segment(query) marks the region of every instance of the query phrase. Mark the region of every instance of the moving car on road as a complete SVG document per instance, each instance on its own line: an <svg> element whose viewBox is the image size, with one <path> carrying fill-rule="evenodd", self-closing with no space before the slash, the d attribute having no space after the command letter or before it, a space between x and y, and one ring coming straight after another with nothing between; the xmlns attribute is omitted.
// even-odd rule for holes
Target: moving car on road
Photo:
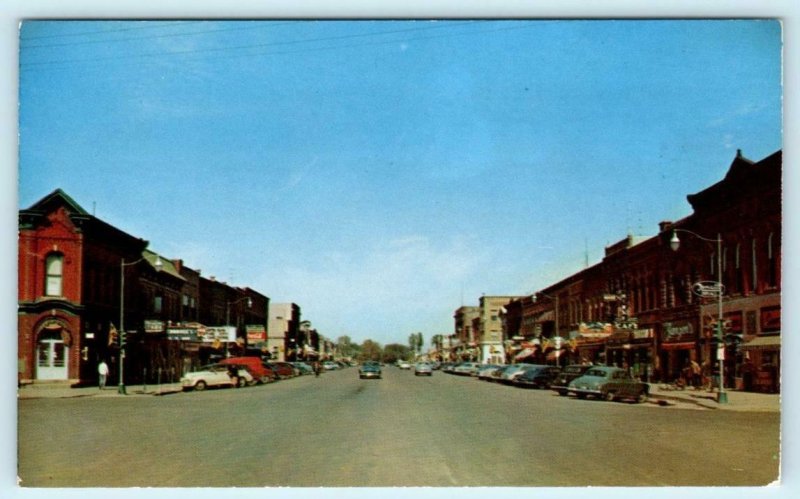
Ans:
<svg viewBox="0 0 800 499"><path fill-rule="evenodd" d="M183 391L192 390L201 391L209 387L240 387L245 386L255 380L252 376L245 368L233 365L211 364L213 365L202 366L199 370L185 374L181 379L181 383Z"/></svg>
<svg viewBox="0 0 800 499"><path fill-rule="evenodd" d="M607 366L592 366L583 375L573 380L568 387L568 392L574 394L579 398L584 398L588 396L609 401L624 399L631 399L638 403L646 402L649 392L649 384L642 382L631 377L626 370L620 368Z"/></svg>
<svg viewBox="0 0 800 499"><path fill-rule="evenodd" d="M581 376L591 367L591 365L576 364L565 367L549 387L563 397L567 397L567 389L572 380Z"/></svg>
<svg viewBox="0 0 800 499"><path fill-rule="evenodd" d="M359 378L362 379L373 378L382 379L382 371L380 363L373 361L365 361L359 368Z"/></svg>
<svg viewBox="0 0 800 499"><path fill-rule="evenodd" d="M407 361L402 360L397 362L397 366L401 369L411 369L411 364Z"/></svg>
<svg viewBox="0 0 800 499"><path fill-rule="evenodd" d="M421 362L414 365L414 372L415 376L423 375L432 376L433 367L429 364L424 362Z"/></svg>

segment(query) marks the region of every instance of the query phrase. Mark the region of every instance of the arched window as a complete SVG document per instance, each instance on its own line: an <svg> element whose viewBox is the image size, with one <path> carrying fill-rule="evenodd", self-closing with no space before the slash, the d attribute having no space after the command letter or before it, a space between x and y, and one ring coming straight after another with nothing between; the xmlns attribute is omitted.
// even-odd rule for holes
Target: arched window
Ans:
<svg viewBox="0 0 800 499"><path fill-rule="evenodd" d="M47 256L45 264L46 267L45 272L46 277L45 288L45 296L62 296L63 285L63 255L59 254L51 254Z"/></svg>

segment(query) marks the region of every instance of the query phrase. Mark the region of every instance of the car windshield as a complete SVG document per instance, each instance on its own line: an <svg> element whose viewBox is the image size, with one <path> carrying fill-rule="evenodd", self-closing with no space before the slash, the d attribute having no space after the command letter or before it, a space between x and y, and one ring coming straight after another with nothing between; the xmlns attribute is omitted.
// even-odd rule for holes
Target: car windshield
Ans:
<svg viewBox="0 0 800 499"><path fill-rule="evenodd" d="M565 368L563 372L566 374L577 374L581 373L582 369L582 367L578 366L569 366Z"/></svg>
<svg viewBox="0 0 800 499"><path fill-rule="evenodd" d="M587 376L602 377L606 377L607 373L608 372L602 369L590 369L584 374Z"/></svg>

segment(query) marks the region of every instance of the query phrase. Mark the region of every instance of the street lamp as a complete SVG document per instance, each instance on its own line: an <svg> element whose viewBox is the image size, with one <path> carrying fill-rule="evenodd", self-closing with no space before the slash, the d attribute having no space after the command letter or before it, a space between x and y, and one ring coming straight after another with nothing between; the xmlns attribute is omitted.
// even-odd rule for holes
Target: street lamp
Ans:
<svg viewBox="0 0 800 499"><path fill-rule="evenodd" d="M126 263L124 258L121 259L120 270L120 322L120 330L119 335L120 345L119 376L118 393L123 395L127 394L124 382L124 374L125 342L124 311L125 271L125 267L135 265L147 258L143 257L133 262ZM157 254L154 264L157 271L161 271L163 267L163 263Z"/></svg>
<svg viewBox="0 0 800 499"><path fill-rule="evenodd" d="M670 241L670 246L673 251L677 251L680 246L680 241L677 235L678 232L684 232L692 235L704 241L709 242L716 243L717 249L717 280L715 292L718 298L718 316L717 325L718 347L719 377L718 403L722 404L727 403L727 394L724 389L724 370L725 350L723 332L723 308L722 259L722 243L721 234L718 233L716 239L712 239L706 238L688 230L682 229L674 229Z"/></svg>
<svg viewBox="0 0 800 499"><path fill-rule="evenodd" d="M249 297L244 297L237 300L231 301L226 302L226 326L230 326L230 309L231 305L234 305L243 301L247 301L247 307L251 309L252 303L252 299ZM228 341L226 338L225 345L225 352L226 358L229 357L228 346ZM238 315L237 317L237 330L238 328Z"/></svg>

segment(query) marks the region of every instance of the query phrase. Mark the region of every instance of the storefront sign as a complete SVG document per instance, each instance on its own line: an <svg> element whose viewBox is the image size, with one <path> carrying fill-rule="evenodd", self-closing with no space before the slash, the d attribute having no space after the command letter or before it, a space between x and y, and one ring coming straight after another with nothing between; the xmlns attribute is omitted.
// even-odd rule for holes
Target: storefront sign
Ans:
<svg viewBox="0 0 800 499"><path fill-rule="evenodd" d="M236 341L236 327L232 326L223 326L219 327L206 327L205 332L201 339L204 343L212 343L216 341L226 342L232 342Z"/></svg>
<svg viewBox="0 0 800 499"><path fill-rule="evenodd" d="M198 341L198 332L196 328L167 328L167 335L168 339L172 340L191 341Z"/></svg>
<svg viewBox="0 0 800 499"><path fill-rule="evenodd" d="M160 333L164 332L164 322L159 320L144 320L144 329L145 333Z"/></svg>
<svg viewBox="0 0 800 499"><path fill-rule="evenodd" d="M666 341L676 341L682 338L688 338L694 336L694 331L691 323L685 322L676 323L666 322L663 325L663 339Z"/></svg>
<svg viewBox="0 0 800 499"><path fill-rule="evenodd" d="M252 343L265 342L267 337L266 329L264 325L247 325L245 326L248 342L248 343Z"/></svg>

